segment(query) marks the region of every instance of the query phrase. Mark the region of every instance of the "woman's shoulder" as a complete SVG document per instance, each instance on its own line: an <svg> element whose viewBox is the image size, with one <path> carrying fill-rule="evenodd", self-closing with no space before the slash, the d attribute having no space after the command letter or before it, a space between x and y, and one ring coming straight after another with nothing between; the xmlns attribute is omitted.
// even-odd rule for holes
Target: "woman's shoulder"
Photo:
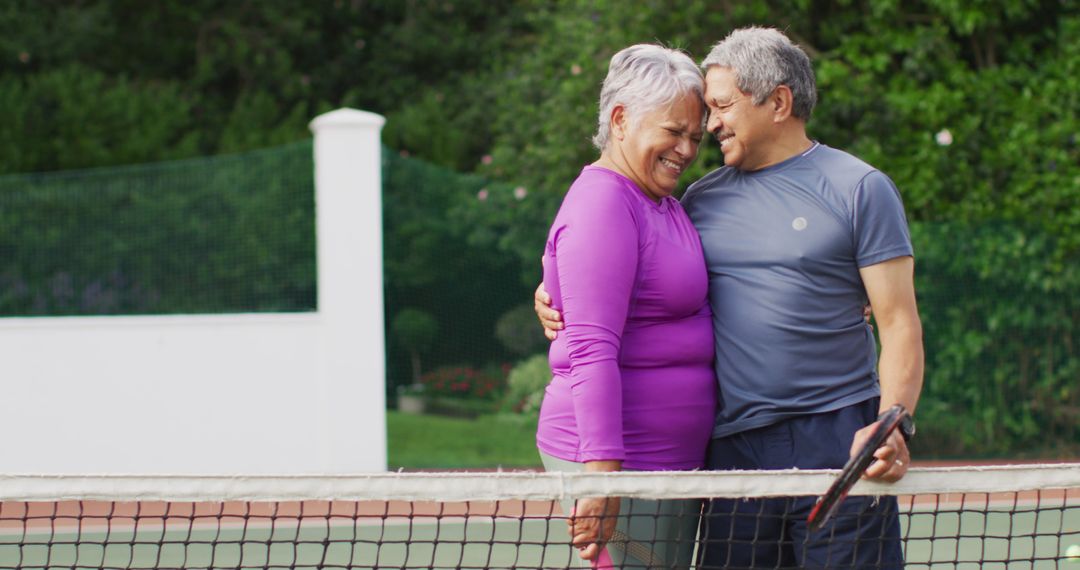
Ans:
<svg viewBox="0 0 1080 570"><path fill-rule="evenodd" d="M564 206L571 205L578 208L595 209L605 209L613 208L620 210L635 211L638 201L634 195L637 190L623 176L604 168L590 165L585 167L570 187L564 199Z"/></svg>

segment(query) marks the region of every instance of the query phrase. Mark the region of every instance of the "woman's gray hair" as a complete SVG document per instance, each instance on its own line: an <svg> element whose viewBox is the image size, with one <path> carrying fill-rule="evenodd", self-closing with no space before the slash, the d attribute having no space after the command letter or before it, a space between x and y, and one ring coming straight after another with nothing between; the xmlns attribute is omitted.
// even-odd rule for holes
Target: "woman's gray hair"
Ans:
<svg viewBox="0 0 1080 570"><path fill-rule="evenodd" d="M809 56L781 32L772 28L750 27L735 30L714 46L702 63L702 68L707 69L711 66L730 68L736 75L738 89L751 95L753 105L761 105L778 86L785 85L791 89L793 96L792 115L807 122L817 101L816 82Z"/></svg>
<svg viewBox="0 0 1080 570"><path fill-rule="evenodd" d="M609 141L611 112L617 104L623 105L631 121L636 121L641 115L671 104L691 91L703 100L704 87L702 73L690 57L681 51L650 44L637 44L621 50L612 57L600 94L598 129L593 139L594 145L603 152Z"/></svg>

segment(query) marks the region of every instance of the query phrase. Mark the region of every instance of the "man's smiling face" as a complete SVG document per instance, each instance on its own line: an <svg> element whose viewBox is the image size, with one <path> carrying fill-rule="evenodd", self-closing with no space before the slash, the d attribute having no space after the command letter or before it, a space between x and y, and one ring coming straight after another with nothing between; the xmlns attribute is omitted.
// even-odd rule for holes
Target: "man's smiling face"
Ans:
<svg viewBox="0 0 1080 570"><path fill-rule="evenodd" d="M774 114L768 100L760 105L753 105L752 96L738 89L736 73L730 68L713 66L708 69L705 79L705 99L708 109L707 129L719 143L724 156L725 165L744 171L754 171L769 165L769 148Z"/></svg>

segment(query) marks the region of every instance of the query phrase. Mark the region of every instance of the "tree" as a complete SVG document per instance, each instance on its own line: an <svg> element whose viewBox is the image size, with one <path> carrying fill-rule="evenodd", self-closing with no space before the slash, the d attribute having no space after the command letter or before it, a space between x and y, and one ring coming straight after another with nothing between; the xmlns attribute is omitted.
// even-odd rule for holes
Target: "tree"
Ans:
<svg viewBox="0 0 1080 570"><path fill-rule="evenodd" d="M406 308L399 312L392 322L391 329L396 339L409 350L412 367L413 384L419 384L422 373L420 356L430 348L438 333L439 328L438 323L433 316L426 312L415 308Z"/></svg>

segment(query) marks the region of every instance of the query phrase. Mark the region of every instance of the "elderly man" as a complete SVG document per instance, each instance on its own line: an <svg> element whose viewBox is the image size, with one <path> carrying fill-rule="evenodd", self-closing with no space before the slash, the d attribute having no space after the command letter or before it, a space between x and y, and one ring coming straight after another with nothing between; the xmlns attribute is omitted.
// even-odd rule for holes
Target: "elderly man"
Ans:
<svg viewBox="0 0 1080 570"><path fill-rule="evenodd" d="M713 470L841 467L873 428L877 414L897 403L914 412L922 386L923 350L913 282L913 253L900 195L889 177L853 156L809 139L805 129L816 101L815 79L808 56L778 30L748 27L733 32L713 48L702 64L706 72L707 129L720 144L726 165L692 184L681 201L701 237L709 275L709 292L715 336L718 409L706 465ZM903 566L896 501L849 498L824 531L809 533L806 522L813 498L742 501L713 499L702 523L699 568L899 568ZM915 432L910 418L875 454L878 459L864 476L893 482L904 476L910 460L906 441ZM546 294L539 289L537 310L552 336L559 316L545 307ZM878 359L872 330L861 317L865 303L872 304L882 347Z"/></svg>

